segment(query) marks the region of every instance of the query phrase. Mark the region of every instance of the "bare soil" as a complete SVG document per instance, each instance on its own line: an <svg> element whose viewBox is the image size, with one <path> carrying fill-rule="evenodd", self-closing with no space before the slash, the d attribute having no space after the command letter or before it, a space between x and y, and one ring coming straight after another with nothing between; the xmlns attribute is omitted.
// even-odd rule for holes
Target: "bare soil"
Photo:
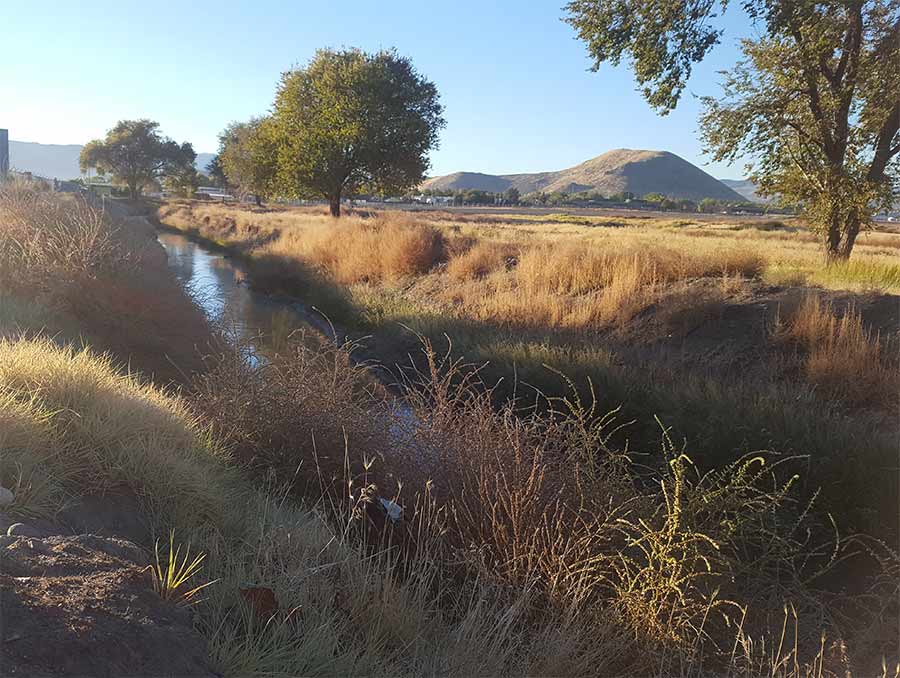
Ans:
<svg viewBox="0 0 900 678"><path fill-rule="evenodd" d="M0 669L1 676L183 677L190 676L217 676L207 665L205 640L193 627L190 611L161 599L152 588L146 553L130 541L88 534L43 536L54 527L49 522L12 526L13 535L0 536ZM1 516L4 525L11 519Z"/></svg>

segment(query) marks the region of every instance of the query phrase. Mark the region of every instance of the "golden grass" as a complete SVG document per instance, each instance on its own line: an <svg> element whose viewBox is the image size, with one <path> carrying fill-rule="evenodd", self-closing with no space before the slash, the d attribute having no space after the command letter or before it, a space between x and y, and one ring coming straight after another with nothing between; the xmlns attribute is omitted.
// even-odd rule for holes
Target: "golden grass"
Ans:
<svg viewBox="0 0 900 678"><path fill-rule="evenodd" d="M447 267L447 272L450 277L460 281L483 278L495 272L506 270L516 264L520 251L519 247L511 243L505 243L490 241L477 241L467 249L450 258Z"/></svg>
<svg viewBox="0 0 900 678"><path fill-rule="evenodd" d="M96 355L87 349L61 348L48 339L0 341L0 392L18 404L13 411L12 429L41 430L41 450L14 445L4 453L4 485L7 478L14 484L33 484L17 466L34 468L36 458L41 471L72 492L104 494L124 485L145 502L147 513L159 516L162 524L191 523L192 517L217 523L229 499L220 464L228 456L210 440L183 403L131 376L120 374L109 357Z"/></svg>
<svg viewBox="0 0 900 678"><path fill-rule="evenodd" d="M807 295L796 310L788 315L778 332L781 337L795 342L805 349L804 369L810 381L857 404L896 405L899 399L900 369L895 350L890 356L884 350L881 337L866 327L859 312L851 305L839 314L830 302L824 302L815 295Z"/></svg>
<svg viewBox="0 0 900 678"><path fill-rule="evenodd" d="M811 589L796 588L805 570L796 568L809 547L777 518L789 505L789 488L754 459L705 475L669 446L663 452L671 462L637 481L626 456L608 445L608 424L574 402L545 418L495 411L489 397L454 366L429 355L432 370L406 398L415 415L393 420L382 411L383 395L360 384L364 374L341 350L297 344L272 363L211 372L188 402L116 371L109 359L39 339L0 342L0 436L4 485L23 486L22 471L40 469L59 497L130 487L141 499L158 535L173 529L206 555L203 574L191 580L190 589L217 580L193 606L216 669L227 675L389 674L520 675L678 675L679 668L701 660L715 676L760 662L759 676L771 667L750 637L778 638L778 629L765 626L771 609L759 602L758 594L802 596L810 613L801 617L800 629L812 628L828 608ZM388 491L406 507L406 523L392 530L367 527L365 503ZM297 502L298 472L340 489L313 512ZM261 620L241 599L240 588L249 584L271 588L280 607ZM820 660L818 638L795 633L796 647L778 655L797 662L797 676ZM235 453L242 448L244 458L260 460L262 486L234 471ZM857 645L844 627L851 665L866 672L873 645ZM736 629L724 623L729 610L746 621ZM318 465L327 458L346 459L344 474L333 464ZM202 408L211 429L191 412ZM734 664L729 649L743 641ZM382 460L372 459L378 446L386 450Z"/></svg>
<svg viewBox="0 0 900 678"><path fill-rule="evenodd" d="M863 606L810 585L835 544L793 500L791 461L752 457L703 473L667 441L660 453L637 464L611 440L611 421L576 399L550 401L546 410L524 413L496 406L468 371L426 350L427 371L414 376L406 397L410 412L392 416L381 390L344 350L299 340L280 328L277 355L252 366L230 351L182 398L124 373L111 358L38 338L0 340L0 482L17 490L13 513L50 515L73 495L130 488L141 500L156 534L177 533L207 555L195 586L216 578L194 609L216 670L225 675L659 675L824 676L834 672L878 673L885 645L871 629L894 628L889 593L867 592ZM206 223L201 229L253 254L263 249L272 265L292 259L365 289L444 283L450 278L466 313L514 313L525 324L536 313L573 327L616 322L697 277L724 294L760 269L757 255L698 248L674 258L600 239L566 251L567 262L583 262L590 275L540 270L540 257L558 243L497 238L451 273L452 264L491 239L463 244L465 234L401 216L349 220L335 239L326 218L307 211L302 229L290 209L233 216L234 223ZM845 330L812 311L797 327L797 341L863 347L851 321ZM404 506L405 521L394 528L371 525L367 507L379 494L392 496ZM46 270L77 270L41 246L29 269L20 253L6 260L47 280L48 300L62 298L36 262L51 262ZM27 311L17 295L0 315L27 336L48 316ZM244 585L270 587L279 607L262 620L239 594ZM843 622L828 631L849 658L836 663L818 632L822 618ZM108 295L109 287L89 266L90 297ZM140 324L134 306L118 305L119 322ZM780 613L785 600L803 601L795 621ZM554 354L524 342L520 349L545 362ZM589 345L591 363L614 360L603 348ZM496 308L476 306L477 296L497 299ZM121 240L129 253L136 241Z"/></svg>
<svg viewBox="0 0 900 678"><path fill-rule="evenodd" d="M97 348L112 351L118 359L162 380L183 380L184 375L201 368L199 349L208 347L213 335L202 313L171 276L151 225L144 219L120 219L80 198L44 191L30 183L13 183L0 186L0 335L14 336L23 331L64 337L72 341L87 340Z"/></svg>

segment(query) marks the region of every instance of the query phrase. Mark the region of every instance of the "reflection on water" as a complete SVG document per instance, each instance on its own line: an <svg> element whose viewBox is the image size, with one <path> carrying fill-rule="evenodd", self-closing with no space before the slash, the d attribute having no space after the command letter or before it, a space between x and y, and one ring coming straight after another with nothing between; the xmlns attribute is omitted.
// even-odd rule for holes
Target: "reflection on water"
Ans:
<svg viewBox="0 0 900 678"><path fill-rule="evenodd" d="M275 299L254 291L245 283L246 271L240 262L221 253L211 252L180 234L161 232L158 237L167 254L169 266L198 302L211 321L242 342L253 343L261 333L270 334L274 326L281 334L286 329L296 329L308 326L300 312L288 302Z"/></svg>
<svg viewBox="0 0 900 678"><path fill-rule="evenodd" d="M309 324L295 302L283 299L279 300L254 291L245 283L246 271L241 262L217 252L211 252L180 234L161 232L158 237L167 254L168 264L206 313L209 319L248 349L248 358L253 364L266 359L257 353L261 334L285 336L295 329L310 328ZM415 441L418 429L418 419L401 398L392 397L381 404L391 423L389 429L398 446L412 446L421 460L437 464L438 454L432 449Z"/></svg>

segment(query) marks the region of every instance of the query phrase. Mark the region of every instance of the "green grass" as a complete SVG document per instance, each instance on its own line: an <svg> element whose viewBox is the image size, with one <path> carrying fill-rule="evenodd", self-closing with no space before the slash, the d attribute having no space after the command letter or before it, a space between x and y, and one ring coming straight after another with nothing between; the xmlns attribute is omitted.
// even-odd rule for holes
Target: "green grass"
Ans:
<svg viewBox="0 0 900 678"><path fill-rule="evenodd" d="M888 293L900 293L900 264L877 260L851 258L849 261L834 263L826 266L816 265L803 265L798 262L785 262L769 264L765 272L765 279L775 284L785 284L789 285L806 284L817 285L832 289L847 289Z"/></svg>

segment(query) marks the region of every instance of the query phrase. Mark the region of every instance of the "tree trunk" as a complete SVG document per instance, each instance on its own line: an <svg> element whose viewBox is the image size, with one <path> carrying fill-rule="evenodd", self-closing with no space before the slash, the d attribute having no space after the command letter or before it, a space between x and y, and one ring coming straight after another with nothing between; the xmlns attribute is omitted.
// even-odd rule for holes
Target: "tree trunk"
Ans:
<svg viewBox="0 0 900 678"><path fill-rule="evenodd" d="M335 196L331 196L329 199L329 205L330 215L335 218L339 218L341 212L340 199L340 193Z"/></svg>
<svg viewBox="0 0 900 678"><path fill-rule="evenodd" d="M847 214L836 214L829 220L825 243L826 251L826 259L829 264L848 260L851 254L860 229L860 220L859 215L854 209Z"/></svg>

